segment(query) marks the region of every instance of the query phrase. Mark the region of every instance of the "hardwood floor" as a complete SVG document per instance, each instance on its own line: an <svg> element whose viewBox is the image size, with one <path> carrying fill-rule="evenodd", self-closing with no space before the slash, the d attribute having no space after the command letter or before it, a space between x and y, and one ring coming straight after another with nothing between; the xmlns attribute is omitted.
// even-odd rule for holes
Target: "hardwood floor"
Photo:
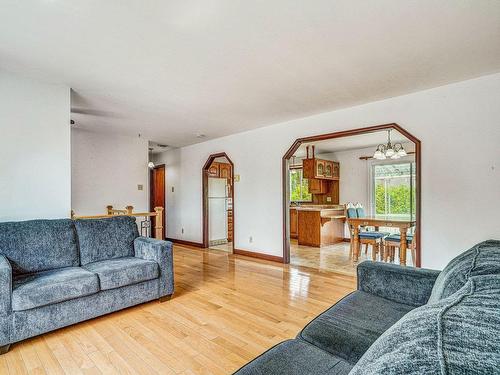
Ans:
<svg viewBox="0 0 500 375"><path fill-rule="evenodd" d="M104 316L15 344L7 354L0 356L0 374L223 374L229 374L278 342L295 336L306 323L355 288L355 277L248 258L215 251L207 251L175 245L174 252L176 293L171 300L163 303L155 301Z"/></svg>
<svg viewBox="0 0 500 375"><path fill-rule="evenodd" d="M327 271L356 276L356 265L363 261L372 259L371 253L372 249L370 245L367 255L365 253L365 245L363 245L358 263L354 262L350 254L350 243L341 243L320 247L322 248L298 245L297 240L292 239L290 245L290 263L293 265L308 267L322 271ZM411 256L411 250L407 251L407 266L413 266L414 262ZM399 264L399 257L396 251L394 264Z"/></svg>

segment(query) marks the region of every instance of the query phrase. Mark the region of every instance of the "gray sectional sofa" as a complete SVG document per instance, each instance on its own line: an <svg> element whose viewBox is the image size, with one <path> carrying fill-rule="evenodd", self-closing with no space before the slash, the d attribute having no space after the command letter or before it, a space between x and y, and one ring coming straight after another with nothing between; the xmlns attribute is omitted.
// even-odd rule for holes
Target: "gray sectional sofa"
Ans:
<svg viewBox="0 0 500 375"><path fill-rule="evenodd" d="M134 217L118 216L113 218L76 220L65 219L55 220L37 220L0 223L0 354L6 353L12 343L69 325L151 300L168 298L174 293L172 243L139 236Z"/></svg>
<svg viewBox="0 0 500 375"><path fill-rule="evenodd" d="M442 272L368 261L358 265L358 288L312 321L301 331L296 339L283 342L272 348L236 372L237 375L267 375L348 374L352 375L441 374L480 374L489 375L500 374L500 241L491 240L480 243L451 261Z"/></svg>

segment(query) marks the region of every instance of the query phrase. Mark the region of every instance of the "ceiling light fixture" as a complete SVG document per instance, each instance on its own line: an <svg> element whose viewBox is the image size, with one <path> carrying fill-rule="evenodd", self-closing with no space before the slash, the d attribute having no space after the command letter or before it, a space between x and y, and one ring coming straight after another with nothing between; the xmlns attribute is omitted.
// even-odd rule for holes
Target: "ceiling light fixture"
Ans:
<svg viewBox="0 0 500 375"><path fill-rule="evenodd" d="M152 157L152 155L153 147L149 147L149 158L148 167L149 169L153 169L155 166L154 162L151 161Z"/></svg>
<svg viewBox="0 0 500 375"><path fill-rule="evenodd" d="M398 159L402 157L407 155L406 151L401 143L392 144L390 136L391 130L388 130L388 140L387 144L379 144L376 149L374 153L373 158L379 160L383 160L387 158Z"/></svg>

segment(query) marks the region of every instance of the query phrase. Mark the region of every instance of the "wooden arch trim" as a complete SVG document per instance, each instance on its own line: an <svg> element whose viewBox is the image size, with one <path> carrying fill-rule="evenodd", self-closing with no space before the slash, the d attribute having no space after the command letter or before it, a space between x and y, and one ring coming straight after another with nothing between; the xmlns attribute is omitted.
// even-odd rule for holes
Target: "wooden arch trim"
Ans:
<svg viewBox="0 0 500 375"><path fill-rule="evenodd" d="M303 143L314 142L363 134L376 132L384 130L395 129L415 144L415 161L417 170L416 177L416 225L418 229L416 233L417 248L416 249L416 266L421 267L421 240L422 236L421 213L421 141L413 135L396 123L389 123L384 124L335 132L300 138L296 139L282 158L282 168L283 224L283 263L290 263L290 247L289 224L289 198L287 195L287 179L288 161Z"/></svg>
<svg viewBox="0 0 500 375"><path fill-rule="evenodd" d="M232 177L234 182L234 164L228 155L224 152L219 153L211 154L208 158L204 165L202 169L202 229L203 233L202 238L202 244L203 248L209 248L208 227L208 177L209 179L208 172L209 168L212 163L216 158L225 157L228 161L231 166L232 172ZM235 218L234 189L233 185L231 189L231 193L233 216L233 226L232 247L234 253L235 235Z"/></svg>

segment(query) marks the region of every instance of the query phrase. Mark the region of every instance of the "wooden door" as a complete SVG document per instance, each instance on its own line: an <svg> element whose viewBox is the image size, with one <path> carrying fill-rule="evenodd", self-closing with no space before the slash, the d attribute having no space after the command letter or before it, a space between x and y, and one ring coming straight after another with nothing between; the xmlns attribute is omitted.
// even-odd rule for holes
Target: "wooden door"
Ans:
<svg viewBox="0 0 500 375"><path fill-rule="evenodd" d="M315 171L316 178L323 178L325 175L325 166L326 164L324 160L316 159L315 158L316 166L316 173Z"/></svg>
<svg viewBox="0 0 500 375"><path fill-rule="evenodd" d="M150 170L150 212L153 212L155 207L163 207L163 220L162 239L165 239L166 220L165 219L166 206L165 191L165 165L159 165ZM153 236L154 229L155 225L155 218L152 216L151 221L152 228L151 229L151 235Z"/></svg>
<svg viewBox="0 0 500 375"><path fill-rule="evenodd" d="M325 160L325 176L327 179L331 179L333 176L333 162L327 160L326 162Z"/></svg>

